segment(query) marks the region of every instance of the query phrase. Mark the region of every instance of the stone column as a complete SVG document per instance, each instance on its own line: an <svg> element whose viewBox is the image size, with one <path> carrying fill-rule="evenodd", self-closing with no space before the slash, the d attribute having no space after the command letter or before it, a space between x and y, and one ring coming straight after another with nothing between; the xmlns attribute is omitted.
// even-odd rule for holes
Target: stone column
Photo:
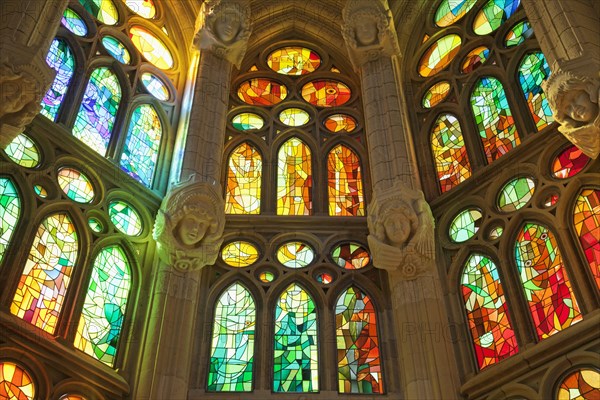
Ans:
<svg viewBox="0 0 600 400"><path fill-rule="evenodd" d="M559 131L588 156L596 159L600 154L600 115L599 111L600 83L600 16L596 0L551 0L523 0L523 6L552 72L544 87L547 96L556 121L560 124Z"/></svg>
<svg viewBox="0 0 600 400"><path fill-rule="evenodd" d="M40 103L53 81L56 72L46 64L45 60L51 43L55 36L68 0L53 0L49 1L29 0L19 1L1 1L0 6L0 147L4 148L28 125L39 112L41 108Z"/></svg>
<svg viewBox="0 0 600 400"><path fill-rule="evenodd" d="M197 337L195 331L198 295L201 284L201 269L215 263L222 242L225 222L223 195L220 184L221 164L225 134L231 64L238 65L243 57L250 32L248 3L240 1L206 1L199 17L194 46L201 51L199 67L194 91L192 113L188 129L179 183L172 187L163 201L156 219L153 235L156 241L160 260L153 287L147 329L142 350L142 366L135 396L140 399L187 399L193 346L196 341L209 339Z"/></svg>
<svg viewBox="0 0 600 400"><path fill-rule="evenodd" d="M430 208L413 177L412 168L414 158L409 145L410 141L402 113L402 105L392 59L399 55L396 33L385 0L356 0L347 3L343 13L344 23L342 31L354 68L360 73L373 187L373 198L368 209L369 236L368 240L374 266L388 271L392 308L396 326L401 390L407 399L443 398L448 399L460 398L457 389L460 385L451 341L448 317L444 306L439 275L435 263L435 251L434 222Z"/></svg>

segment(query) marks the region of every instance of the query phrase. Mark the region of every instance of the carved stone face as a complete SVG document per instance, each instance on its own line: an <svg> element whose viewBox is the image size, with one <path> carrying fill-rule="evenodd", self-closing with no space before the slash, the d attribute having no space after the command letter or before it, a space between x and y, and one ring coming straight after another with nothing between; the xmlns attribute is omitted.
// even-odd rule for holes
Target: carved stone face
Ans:
<svg viewBox="0 0 600 400"><path fill-rule="evenodd" d="M209 222L206 220L201 220L195 217L187 215L183 217L179 224L176 232L176 236L179 241L183 244L187 246L192 246L200 242L204 237L209 226Z"/></svg>
<svg viewBox="0 0 600 400"><path fill-rule="evenodd" d="M566 93L563 99L562 103L564 114L575 121L582 122L591 122L598 114L598 104L593 103L590 99L589 94L583 90L573 90Z"/></svg>
<svg viewBox="0 0 600 400"><path fill-rule="evenodd" d="M0 101L2 102L4 110L6 114L17 112L26 104L34 100L35 94L33 90L28 90L27 83L22 79L6 82L0 87Z"/></svg>
<svg viewBox="0 0 600 400"><path fill-rule="evenodd" d="M230 13L221 13L217 18L214 23L214 32L217 37L224 43L229 43L233 41L237 35L240 29L241 24L240 22L240 18L238 14L229 12Z"/></svg>
<svg viewBox="0 0 600 400"><path fill-rule="evenodd" d="M355 24L356 38L359 45L364 46L374 44L377 40L378 30L376 22L372 17L358 19Z"/></svg>
<svg viewBox="0 0 600 400"><path fill-rule="evenodd" d="M410 221L402 210L398 209L390 212L385 219L383 223L386 237L392 245L400 245L406 243L411 231L411 226Z"/></svg>

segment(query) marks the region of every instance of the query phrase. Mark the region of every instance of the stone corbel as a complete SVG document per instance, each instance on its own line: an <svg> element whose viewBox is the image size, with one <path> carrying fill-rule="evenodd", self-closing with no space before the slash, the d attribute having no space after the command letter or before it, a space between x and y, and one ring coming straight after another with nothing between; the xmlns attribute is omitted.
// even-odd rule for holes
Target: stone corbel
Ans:
<svg viewBox="0 0 600 400"><path fill-rule="evenodd" d="M202 182L186 182L171 189L164 199L158 212L153 231L153 236L157 243L157 249L160 259L165 263L180 271L194 271L215 263L223 240L223 234L225 222L224 205L218 185Z"/></svg>
<svg viewBox="0 0 600 400"><path fill-rule="evenodd" d="M431 274L435 262L434 229L434 221L430 208L421 191L412 189L401 183L396 183L394 186L377 194L369 206L368 213L368 225L369 231L368 242L374 266L378 268L398 272L401 277L407 280L415 279L421 276Z"/></svg>

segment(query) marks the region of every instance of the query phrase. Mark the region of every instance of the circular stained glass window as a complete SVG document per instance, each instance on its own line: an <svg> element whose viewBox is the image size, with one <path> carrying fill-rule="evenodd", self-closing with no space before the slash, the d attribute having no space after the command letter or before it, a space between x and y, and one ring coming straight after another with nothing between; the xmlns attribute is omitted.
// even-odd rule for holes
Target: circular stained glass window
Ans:
<svg viewBox="0 0 600 400"><path fill-rule="evenodd" d="M127 7L137 14L147 19L155 18L156 13L156 8L152 0L124 0Z"/></svg>
<svg viewBox="0 0 600 400"><path fill-rule="evenodd" d="M94 189L88 177L80 171L74 168L63 167L58 170L57 176L58 184L69 199L79 203L88 203L92 201L94 197Z"/></svg>
<svg viewBox="0 0 600 400"><path fill-rule="evenodd" d="M28 168L34 168L40 163L40 155L39 150L35 143L25 134L20 134L5 148L5 152L11 160L21 166Z"/></svg>
<svg viewBox="0 0 600 400"><path fill-rule="evenodd" d="M334 115L327 116L324 121L324 125L329 131L334 133L341 132L345 132L349 133L355 130L357 126L357 121L352 116L345 114L332 114Z"/></svg>
<svg viewBox="0 0 600 400"><path fill-rule="evenodd" d="M490 240L495 240L501 237L503 233L503 227L501 226L494 226L490 231L488 236Z"/></svg>
<svg viewBox="0 0 600 400"><path fill-rule="evenodd" d="M511 17L520 5L520 0L504 0L500 1L496 0L489 0L476 16L473 25L473 31L478 35L486 35L498 29L506 20Z"/></svg>
<svg viewBox="0 0 600 400"><path fill-rule="evenodd" d="M157 67L164 70L172 68L174 64L173 58L171 53L167 48L165 44L153 34L146 29L140 26L132 26L129 31L129 35L134 45L146 59Z"/></svg>
<svg viewBox="0 0 600 400"><path fill-rule="evenodd" d="M90 14L101 22L108 25L115 25L119 19L119 15L116 7L112 0L79 0L79 2L85 9Z"/></svg>
<svg viewBox="0 0 600 400"><path fill-rule="evenodd" d="M432 76L445 69L459 52L462 42L460 37L454 33L441 38L428 48L423 55L419 63L418 71L421 76L426 77Z"/></svg>
<svg viewBox="0 0 600 400"><path fill-rule="evenodd" d="M268 106L272 106L277 104L284 100L287 96L287 87L280 83L266 78L255 78L242 83L239 87L237 93L239 98L246 103L251 105Z"/></svg>
<svg viewBox="0 0 600 400"><path fill-rule="evenodd" d="M331 283L332 281L333 283L333 277L331 274L324 272L320 272L315 275L315 277L316 281L322 284L326 285Z"/></svg>
<svg viewBox="0 0 600 400"><path fill-rule="evenodd" d="M513 179L504 185L499 194L497 204L500 211L506 212L510 212L518 210L525 206L532 197L535 190L535 183L533 179L529 177L519 177L514 179Z"/></svg>
<svg viewBox="0 0 600 400"><path fill-rule="evenodd" d="M167 101L169 98L169 92L167 87L160 78L153 74L148 72L144 72L141 77L141 80L143 84L150 94L151 94L159 100L163 101Z"/></svg>
<svg viewBox="0 0 600 400"><path fill-rule="evenodd" d="M99 233L103 231L104 227L102 223L99 219L92 217L88 219L88 224L89 226L94 232Z"/></svg>
<svg viewBox="0 0 600 400"><path fill-rule="evenodd" d="M69 31L78 36L83 36L87 35L88 29L85 21L81 18L79 14L70 8L66 8L64 12L61 21L62 25L66 27Z"/></svg>
<svg viewBox="0 0 600 400"><path fill-rule="evenodd" d="M440 81L431 86L425 93L422 100L422 106L425 108L431 108L442 102L446 98L450 92L450 82L446 81Z"/></svg>
<svg viewBox="0 0 600 400"><path fill-rule="evenodd" d="M533 29L527 20L522 20L513 26L505 36L505 44L506 48L516 46L522 43L533 35Z"/></svg>
<svg viewBox="0 0 600 400"><path fill-rule="evenodd" d="M278 49L269 54L267 58L267 64L271 69L280 74L297 76L307 74L315 71L321 65L321 60L318 54L314 51L307 48L294 46Z"/></svg>
<svg viewBox="0 0 600 400"><path fill-rule="evenodd" d="M286 267L295 269L305 267L313 261L315 256L313 249L308 244L301 242L295 241L286 243L278 248L276 256L279 262Z"/></svg>
<svg viewBox="0 0 600 400"><path fill-rule="evenodd" d="M477 0L443 0L436 11L434 19L437 26L442 27L450 26L465 16L473 7L476 4Z"/></svg>
<svg viewBox="0 0 600 400"><path fill-rule="evenodd" d="M283 124L294 127L300 126L304 125L309 122L310 118L309 114L305 111L301 109L297 108L288 108L284 110L279 114L279 119Z"/></svg>
<svg viewBox="0 0 600 400"><path fill-rule="evenodd" d="M313 105L319 107L333 107L340 106L348 102L351 96L351 91L349 87L342 82L331 80L318 80L305 84L302 88L301 94L304 100Z"/></svg>
<svg viewBox="0 0 600 400"><path fill-rule="evenodd" d="M37 196L41 198L46 198L48 197L48 193L46 189L41 185L40 184L36 184L33 188Z"/></svg>
<svg viewBox="0 0 600 400"><path fill-rule="evenodd" d="M558 400L594 400L600 398L600 373L598 370L589 368L583 368L571 372L561 382L556 398Z"/></svg>
<svg viewBox="0 0 600 400"><path fill-rule="evenodd" d="M565 149L555 157L552 166L552 174L555 178L562 179L566 179L576 175L583 170L590 160L591 159L575 146L571 145Z"/></svg>
<svg viewBox="0 0 600 400"><path fill-rule="evenodd" d="M234 241L224 246L221 252L221 258L227 265L238 268L248 267L253 264L258 260L259 254L257 247L250 243L245 241Z"/></svg>
<svg viewBox="0 0 600 400"><path fill-rule="evenodd" d="M478 231L482 221L483 216L480 210L473 208L469 208L460 212L452 221L450 225L449 234L451 240L456 243L461 243L466 241L475 236Z"/></svg>
<svg viewBox="0 0 600 400"><path fill-rule="evenodd" d="M360 269L368 265L370 261L370 257L368 251L362 246L360 244L349 242L340 245L334 248L331 254L334 263L343 268L351 270Z"/></svg>
<svg viewBox="0 0 600 400"><path fill-rule="evenodd" d="M549 208L557 204L557 203L559 199L559 195L557 193L553 193L549 195L548 195L545 200L544 199L543 205L545 208Z"/></svg>
<svg viewBox="0 0 600 400"><path fill-rule="evenodd" d="M110 220L119 231L130 236L135 236L140 234L142 230L142 222L139 214L133 206L124 201L118 200L109 203L108 212Z"/></svg>
<svg viewBox="0 0 600 400"><path fill-rule="evenodd" d="M108 53L112 56L118 61L124 64L130 64L131 57L129 52L123 43L116 38L112 36L106 36L102 37L102 43Z"/></svg>
<svg viewBox="0 0 600 400"><path fill-rule="evenodd" d="M262 117L257 114L253 113L246 112L235 115L232 119L232 124L234 128L240 131L257 130L261 129L264 125L264 121Z"/></svg>
<svg viewBox="0 0 600 400"><path fill-rule="evenodd" d="M35 386L31 376L23 368L16 364L8 361L2 361L0 364L0 386L2 389L0 393L5 393L9 396L2 396L3 399L34 400L35 396Z"/></svg>
<svg viewBox="0 0 600 400"><path fill-rule="evenodd" d="M273 281L275 278L275 276L273 272L267 271L261 271L258 276L260 281L264 283L268 283Z"/></svg>
<svg viewBox="0 0 600 400"><path fill-rule="evenodd" d="M485 63L489 56L490 50L485 46L480 46L470 51L467 55L466 55L462 64L461 71L464 73L469 73L473 71Z"/></svg>

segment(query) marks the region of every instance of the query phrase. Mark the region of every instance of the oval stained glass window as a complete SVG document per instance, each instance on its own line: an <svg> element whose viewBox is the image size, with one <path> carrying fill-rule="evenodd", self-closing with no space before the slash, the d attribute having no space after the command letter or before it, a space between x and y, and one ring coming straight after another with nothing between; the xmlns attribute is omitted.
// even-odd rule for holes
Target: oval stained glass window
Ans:
<svg viewBox="0 0 600 400"><path fill-rule="evenodd" d="M112 36L107 35L102 38L102 43L107 52L112 56L118 61L124 64L130 64L131 56L129 52L123 43L119 40Z"/></svg>
<svg viewBox="0 0 600 400"><path fill-rule="evenodd" d="M273 281L275 279L275 275L272 272L268 271L264 271L259 273L259 280L264 283L268 283Z"/></svg>
<svg viewBox="0 0 600 400"><path fill-rule="evenodd" d="M324 125L326 129L333 133L341 132L345 132L349 133L355 130L357 126L357 122L356 119L349 115L345 114L332 114L334 115L327 116L324 121Z"/></svg>
<svg viewBox="0 0 600 400"><path fill-rule="evenodd" d="M18 365L8 361L2 361L0 364L0 386L2 389L0 393L4 399L33 400L36 394L35 389L35 385L30 375L22 368Z"/></svg>
<svg viewBox="0 0 600 400"><path fill-rule="evenodd" d="M48 197L48 193L46 189L41 185L38 184L33 186L34 191L38 197L42 198L46 198Z"/></svg>
<svg viewBox="0 0 600 400"><path fill-rule="evenodd" d="M466 241L475 236L478 231L482 221L483 216L480 210L472 208L468 208L458 213L458 214L451 222L449 230L449 235L451 240L456 243L461 243Z"/></svg>
<svg viewBox="0 0 600 400"><path fill-rule="evenodd" d="M501 226L494 226L490 231L488 236L490 240L495 240L501 237L503 233L504 228Z"/></svg>
<svg viewBox="0 0 600 400"><path fill-rule="evenodd" d="M446 98L450 92L451 87L450 82L446 81L440 81L431 86L425 93L422 100L422 106L425 108L431 108L442 102Z"/></svg>
<svg viewBox="0 0 600 400"><path fill-rule="evenodd" d="M129 204L120 200L109 202L108 212L110 220L120 232L132 236L136 236L140 234L142 230L142 222L139 213Z"/></svg>
<svg viewBox="0 0 600 400"><path fill-rule="evenodd" d="M489 0L476 16L473 25L474 32L478 35L486 35L496 30L509 18L514 14L520 4L520 0Z"/></svg>
<svg viewBox="0 0 600 400"><path fill-rule="evenodd" d="M462 64L461 71L464 73L469 73L473 71L485 63L489 56L490 51L488 47L484 46L480 46L470 51L467 55L466 55Z"/></svg>
<svg viewBox="0 0 600 400"><path fill-rule="evenodd" d="M331 274L324 272L319 272L315 277L316 281L322 284L326 285L331 283L332 281L333 283L333 277Z"/></svg>
<svg viewBox="0 0 600 400"><path fill-rule="evenodd" d="M590 160L590 158L584 154L581 150L574 145L571 145L565 149L555 157L552 166L552 174L555 178L562 179L566 179L576 175L582 170L583 170Z"/></svg>
<svg viewBox="0 0 600 400"><path fill-rule="evenodd" d="M295 127L304 125L309 122L310 118L309 114L305 111L299 108L288 108L280 112L279 116L279 120L285 125Z"/></svg>
<svg viewBox="0 0 600 400"><path fill-rule="evenodd" d="M63 167L58 170L57 176L58 184L69 199L79 203L88 203L92 201L94 197L94 189L89 179L79 170L72 168Z"/></svg>
<svg viewBox="0 0 600 400"><path fill-rule="evenodd" d="M267 64L271 69L280 74L297 76L307 74L315 71L321 65L321 57L314 51L307 48L295 46L278 49L269 54L267 58Z"/></svg>
<svg viewBox="0 0 600 400"><path fill-rule="evenodd" d="M103 231L104 229L104 227L102 223L99 219L92 217L88 219L88 225L94 232L99 233Z"/></svg>
<svg viewBox="0 0 600 400"><path fill-rule="evenodd" d="M503 186L499 194L497 204L500 211L506 212L510 212L518 210L525 206L529 201L533 195L536 186L534 180L529 177L519 177L511 180Z"/></svg>
<svg viewBox="0 0 600 400"><path fill-rule="evenodd" d="M296 241L290 242L284 244L277 249L277 260L286 267L291 268L302 268L307 266L314 260L315 256L313 249L308 244L301 242Z"/></svg>
<svg viewBox="0 0 600 400"><path fill-rule="evenodd" d="M172 68L174 64L173 58L171 53L167 48L165 44L153 34L146 29L140 26L132 26L129 31L129 35L134 45L146 59L157 67L164 70Z"/></svg>
<svg viewBox="0 0 600 400"><path fill-rule="evenodd" d="M333 107L340 106L348 102L351 97L351 91L349 87L342 82L331 80L317 80L303 85L301 93L304 100L313 105L319 107Z"/></svg>
<svg viewBox="0 0 600 400"><path fill-rule="evenodd" d="M256 262L259 256L258 248L249 242L243 241L234 241L224 246L221 252L221 258L227 265L238 268L248 267Z"/></svg>
<svg viewBox="0 0 600 400"><path fill-rule="evenodd" d="M10 159L19 165L28 168L34 168L40 163L40 154L37 146L26 134L19 134L4 150Z"/></svg>
<svg viewBox="0 0 600 400"><path fill-rule="evenodd" d="M239 87L237 93L239 98L246 103L252 105L272 106L281 102L287 97L287 88L282 84L272 80L264 78L255 78L244 82Z"/></svg>
<svg viewBox="0 0 600 400"><path fill-rule="evenodd" d="M527 39L533 36L533 29L527 20L522 20L513 26L506 35L504 43L507 48L516 46L522 43Z"/></svg>
<svg viewBox="0 0 600 400"><path fill-rule="evenodd" d="M88 32L87 26L84 20L80 16L79 14L70 8L66 8L64 12L61 21L62 25L75 35L80 36L86 36Z"/></svg>
<svg viewBox="0 0 600 400"><path fill-rule="evenodd" d="M439 27L445 27L453 24L465 16L473 7L476 4L477 0L443 0L438 7L434 16L435 24Z"/></svg>
<svg viewBox="0 0 600 400"><path fill-rule="evenodd" d="M234 128L240 131L257 130L261 129L264 125L264 121L262 117L257 114L253 113L246 112L235 115L232 119L232 124Z"/></svg>
<svg viewBox="0 0 600 400"><path fill-rule="evenodd" d="M151 19L155 17L156 13L156 8L152 0L124 0L127 7L137 14L147 19Z"/></svg>
<svg viewBox="0 0 600 400"><path fill-rule="evenodd" d="M559 199L559 195L556 193L552 193L547 196L543 203L543 205L545 208L549 208L553 206L557 203Z"/></svg>
<svg viewBox="0 0 600 400"><path fill-rule="evenodd" d="M460 36L455 34L451 34L443 37L438 40L425 51L419 62L418 71L422 77L428 77L433 76L447 67L458 53L462 42Z"/></svg>
<svg viewBox="0 0 600 400"><path fill-rule="evenodd" d="M584 368L573 371L563 379L558 390L556 400L579 400L596 399L600 398L600 373L598 370L589 368Z"/></svg>
<svg viewBox="0 0 600 400"><path fill-rule="evenodd" d="M344 243L334 248L331 254L334 263L343 268L351 270L360 269L368 265L370 261L369 251L359 244L350 242L348 243Z"/></svg>
<svg viewBox="0 0 600 400"><path fill-rule="evenodd" d="M170 97L168 88L167 87L160 78L153 74L148 72L144 72L141 77L141 80L143 84L150 94L151 94L159 100L163 101L167 101Z"/></svg>
<svg viewBox="0 0 600 400"><path fill-rule="evenodd" d="M112 0L79 0L79 2L90 14L101 22L108 25L114 25L118 22L119 15L116 7Z"/></svg>

